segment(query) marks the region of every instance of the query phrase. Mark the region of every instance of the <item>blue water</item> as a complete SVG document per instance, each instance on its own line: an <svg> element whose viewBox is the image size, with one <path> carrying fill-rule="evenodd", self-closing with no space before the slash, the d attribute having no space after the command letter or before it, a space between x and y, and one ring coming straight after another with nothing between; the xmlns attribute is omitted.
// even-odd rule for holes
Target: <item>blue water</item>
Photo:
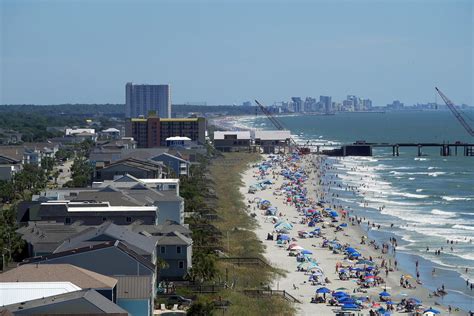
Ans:
<svg viewBox="0 0 474 316"><path fill-rule="evenodd" d="M474 293L466 285L466 280L474 281L474 157L463 157L461 149L458 156L441 157L438 148L423 148L423 157L417 157L417 148L400 148L400 156L393 158L391 149L374 149L374 157L327 158L327 163L337 168L328 172L327 177L337 173L339 177L330 192L335 194L334 203L352 209L356 214L381 225L380 230L370 232L371 238L387 239L389 235L396 236L400 242L397 251L402 267L414 274L414 263L416 259L426 262L420 272L426 286L433 289L444 283L451 290L442 302L458 306L466 310L474 309ZM278 118L298 140L330 144L351 143L357 140L393 143L400 142L446 142L453 143L457 141L474 143L474 138L467 134L449 111L424 111L420 112L355 113L343 113L332 116L292 116ZM274 129L268 119L261 117L243 119L239 122L252 128ZM344 191L346 185L359 186L359 192ZM474 113L470 112L467 122L474 127ZM430 274L433 266L439 271L434 279ZM442 255L436 256L433 251L443 247ZM453 240L453 245L446 240Z"/></svg>

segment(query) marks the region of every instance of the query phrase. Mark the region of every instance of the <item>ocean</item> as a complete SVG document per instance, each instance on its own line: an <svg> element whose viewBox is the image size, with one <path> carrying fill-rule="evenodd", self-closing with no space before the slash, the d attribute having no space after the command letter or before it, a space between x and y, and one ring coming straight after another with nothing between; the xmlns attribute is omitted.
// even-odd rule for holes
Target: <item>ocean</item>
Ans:
<svg viewBox="0 0 474 316"><path fill-rule="evenodd" d="M331 184L331 194L334 194L335 203L351 210L355 214L381 225L380 229L372 229L368 231L370 238L385 242L390 236L398 239L397 259L401 268L415 276L415 260L420 261L420 277L426 287L433 290L444 284L450 290L441 302L469 310L474 310L474 291L467 286L466 280L474 283L474 157L464 157L461 149L458 156L442 157L438 148L423 148L423 156L418 157L416 148L400 148L400 156L393 157L391 148L374 150L372 157L327 158L326 163L334 167L326 173L327 179L338 174L337 183ZM461 126L449 111L432 111L369 113L342 113L326 116L301 115L297 116L282 116L278 118L299 142L307 142L336 145L352 143L358 140L383 143L422 142L453 143L457 141L474 143L474 139ZM259 116L239 119L239 124L250 128L274 129L267 117ZM467 122L474 127L474 112L467 112ZM348 185L359 186L359 192L354 193L343 188ZM441 255L435 255L434 251L442 248ZM433 266L437 271L432 275Z"/></svg>

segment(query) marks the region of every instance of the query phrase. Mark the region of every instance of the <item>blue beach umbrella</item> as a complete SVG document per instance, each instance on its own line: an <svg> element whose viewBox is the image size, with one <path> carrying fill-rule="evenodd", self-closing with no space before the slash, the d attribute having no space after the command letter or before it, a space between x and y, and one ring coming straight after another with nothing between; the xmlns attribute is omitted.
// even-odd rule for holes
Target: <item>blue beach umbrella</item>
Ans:
<svg viewBox="0 0 474 316"><path fill-rule="evenodd" d="M357 252L357 250L355 248L349 247L347 249L346 247L346 252L350 253Z"/></svg>
<svg viewBox="0 0 474 316"><path fill-rule="evenodd" d="M338 217L339 216L337 212L336 211L332 211L329 213L331 217Z"/></svg>
<svg viewBox="0 0 474 316"><path fill-rule="evenodd" d="M316 293L320 294L329 293L331 292L331 290L325 287L320 287L322 288L318 288L316 291Z"/></svg>
<svg viewBox="0 0 474 316"><path fill-rule="evenodd" d="M430 307L429 309L425 310L424 309L424 313L427 313L440 314L440 311L434 309Z"/></svg>
<svg viewBox="0 0 474 316"><path fill-rule="evenodd" d="M353 252L349 254L351 257L360 257L361 255L361 254L357 252Z"/></svg>
<svg viewBox="0 0 474 316"><path fill-rule="evenodd" d="M348 226L347 223L343 223L338 226L340 227L347 227Z"/></svg>
<svg viewBox="0 0 474 316"><path fill-rule="evenodd" d="M359 306L357 304L351 303L347 303L349 304L344 304L342 307L342 309L359 309Z"/></svg>
<svg viewBox="0 0 474 316"><path fill-rule="evenodd" d="M385 291L383 291L379 293L379 296L384 297L390 297L391 295L387 292Z"/></svg>
<svg viewBox="0 0 474 316"><path fill-rule="evenodd" d="M335 293L334 291L333 296L349 296L346 292L338 291L336 292Z"/></svg>

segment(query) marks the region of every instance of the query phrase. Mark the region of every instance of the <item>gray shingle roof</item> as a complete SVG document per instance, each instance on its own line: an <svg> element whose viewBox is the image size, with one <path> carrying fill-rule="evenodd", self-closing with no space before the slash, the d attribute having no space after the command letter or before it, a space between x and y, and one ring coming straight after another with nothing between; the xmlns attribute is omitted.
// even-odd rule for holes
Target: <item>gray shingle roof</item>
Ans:
<svg viewBox="0 0 474 316"><path fill-rule="evenodd" d="M113 313L121 315L130 315L126 311L94 290L82 290L48 297L10 305L4 306L4 308L12 312L16 312L23 315L30 314L36 314L35 309L38 309L38 314L45 314L40 311L49 305L52 305L48 311L50 313L69 313L102 313L104 314ZM74 311L68 310L68 304L59 304L64 303L71 302L75 300L74 307ZM81 300L83 304L78 303Z"/></svg>
<svg viewBox="0 0 474 316"><path fill-rule="evenodd" d="M141 255L150 255L154 253L156 248L156 237L150 238L132 231L125 226L116 225L111 222L107 222L97 227L91 227L84 231L64 241L54 252L57 253L63 251L99 244L105 241L115 240L119 240L123 242L131 249Z"/></svg>
<svg viewBox="0 0 474 316"><path fill-rule="evenodd" d="M4 273L0 274L0 282L70 282L81 288L86 288L104 289L108 288L112 289L117 283L117 279L69 264L51 264L45 265L25 264L17 267Z"/></svg>
<svg viewBox="0 0 474 316"><path fill-rule="evenodd" d="M164 235L158 236L158 245L191 245L192 243L192 239L187 237L182 234L178 232L174 231L175 232L170 232Z"/></svg>
<svg viewBox="0 0 474 316"><path fill-rule="evenodd" d="M152 281L151 276L115 276L118 280L117 291L117 298L121 299L141 299L150 298L152 294Z"/></svg>
<svg viewBox="0 0 474 316"><path fill-rule="evenodd" d="M155 271L155 265L149 260L140 255L131 249L123 242L116 240L118 241L112 242L105 242L98 244L85 247L68 250L43 256L34 257L23 260L19 265L34 263L47 263L47 261L57 258L66 257L71 255L75 255L83 253L91 252L107 248L115 247L134 259L153 272Z"/></svg>

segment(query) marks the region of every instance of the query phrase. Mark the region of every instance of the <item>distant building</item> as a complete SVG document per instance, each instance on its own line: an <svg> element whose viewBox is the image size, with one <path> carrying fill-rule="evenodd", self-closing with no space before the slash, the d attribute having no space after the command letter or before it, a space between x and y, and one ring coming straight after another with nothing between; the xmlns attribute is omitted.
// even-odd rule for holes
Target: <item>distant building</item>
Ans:
<svg viewBox="0 0 474 316"><path fill-rule="evenodd" d="M329 113L333 112L332 103L331 97L329 96L320 96L320 103L322 103L325 113Z"/></svg>
<svg viewBox="0 0 474 316"><path fill-rule="evenodd" d="M291 99L293 102L293 109L295 113L299 113L304 111L303 106L303 102L301 98L302 97L292 97Z"/></svg>
<svg viewBox="0 0 474 316"><path fill-rule="evenodd" d="M394 100L391 104L387 104L387 109L394 110L399 110L404 108L404 104L402 103L398 100Z"/></svg>
<svg viewBox="0 0 474 316"><path fill-rule="evenodd" d="M250 101L247 101L243 102L242 106L244 106L248 107L252 106L252 103Z"/></svg>
<svg viewBox="0 0 474 316"><path fill-rule="evenodd" d="M362 101L364 109L367 110L371 110L373 108L372 101L369 99L363 99Z"/></svg>
<svg viewBox="0 0 474 316"><path fill-rule="evenodd" d="M127 122L126 131L126 136L133 137L136 142L138 148L150 148L154 147L167 146L167 139L174 137L187 137L192 141L201 144L205 144L206 119L202 117L190 118L161 118L154 116L150 116L148 117L132 118Z"/></svg>
<svg viewBox="0 0 474 316"><path fill-rule="evenodd" d="M130 118L147 115L151 112L155 112L161 118L171 118L171 108L170 85L147 85L149 84L136 85L132 83L126 83L126 106L125 112L126 118Z"/></svg>
<svg viewBox="0 0 474 316"><path fill-rule="evenodd" d="M348 101L352 101L352 103L354 111L357 111L361 110L361 105L357 96L353 95L348 95L347 98Z"/></svg>

